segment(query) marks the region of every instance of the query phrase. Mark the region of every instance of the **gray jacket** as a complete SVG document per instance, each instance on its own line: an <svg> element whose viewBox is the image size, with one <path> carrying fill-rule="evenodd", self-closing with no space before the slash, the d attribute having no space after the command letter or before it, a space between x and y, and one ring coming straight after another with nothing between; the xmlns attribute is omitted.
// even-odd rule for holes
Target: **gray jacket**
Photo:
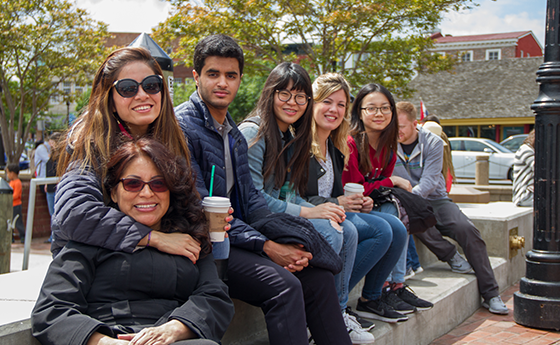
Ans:
<svg viewBox="0 0 560 345"><path fill-rule="evenodd" d="M427 199L432 200L447 198L446 186L444 177L442 173L443 155L444 144L441 138L418 125L418 143L411 154L407 159L399 143L397 159L393 175L408 179L413 187L412 192Z"/></svg>

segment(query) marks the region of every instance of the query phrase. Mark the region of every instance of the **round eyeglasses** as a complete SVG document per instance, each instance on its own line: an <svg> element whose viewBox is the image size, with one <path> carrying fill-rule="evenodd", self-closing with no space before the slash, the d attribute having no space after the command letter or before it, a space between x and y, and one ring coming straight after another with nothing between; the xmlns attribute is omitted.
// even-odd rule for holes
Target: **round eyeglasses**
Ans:
<svg viewBox="0 0 560 345"><path fill-rule="evenodd" d="M368 107L360 108L361 110L365 110L368 115L374 115L379 111L384 115L390 115L392 112L392 107L390 106L383 106L381 107Z"/></svg>
<svg viewBox="0 0 560 345"><path fill-rule="evenodd" d="M306 105L308 101L311 97L308 96L304 93L299 93L295 95L293 95L290 91L286 90L275 90L278 95L278 99L283 102L288 102L292 97L293 96L295 100L295 102L299 105Z"/></svg>
<svg viewBox="0 0 560 345"><path fill-rule="evenodd" d="M141 85L144 91L148 94L156 94L160 92L163 88L163 84L162 77L158 75L151 75L144 78L140 84L136 80L130 79L123 79L115 81L113 84L116 90L119 95L125 98L129 98L134 97L137 93L139 89L139 85Z"/></svg>
<svg viewBox="0 0 560 345"><path fill-rule="evenodd" d="M123 178L119 180L122 183L124 190L131 192L140 192L144 187L147 184L153 192L158 193L164 192L168 190L168 187L163 179L154 179L147 182L140 179L134 178Z"/></svg>

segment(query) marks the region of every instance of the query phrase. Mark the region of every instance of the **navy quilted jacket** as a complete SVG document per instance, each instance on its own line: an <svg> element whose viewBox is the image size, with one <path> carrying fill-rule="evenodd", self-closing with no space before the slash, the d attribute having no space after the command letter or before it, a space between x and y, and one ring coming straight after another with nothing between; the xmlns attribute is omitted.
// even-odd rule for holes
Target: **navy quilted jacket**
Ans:
<svg viewBox="0 0 560 345"><path fill-rule="evenodd" d="M208 189L210 185L212 166L215 165L215 173L213 191L213 196L227 196L226 176L223 147L223 139L214 127L212 117L208 109L196 91L190 96L190 100L176 107L175 111L179 124L187 139L190 152L192 167L197 176L197 188L202 198L209 194ZM233 246L256 252L261 252L267 238L249 225L270 213L265 199L255 187L250 173L247 154L248 148L247 143L228 112L227 119L233 128L230 132L230 145L235 183L231 198L235 213L232 228L229 232L230 242Z"/></svg>

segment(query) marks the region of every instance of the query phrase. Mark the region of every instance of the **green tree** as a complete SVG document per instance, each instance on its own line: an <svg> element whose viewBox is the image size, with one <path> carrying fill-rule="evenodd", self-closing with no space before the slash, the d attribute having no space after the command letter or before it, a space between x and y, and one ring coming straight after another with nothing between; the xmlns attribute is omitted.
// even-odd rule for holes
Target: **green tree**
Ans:
<svg viewBox="0 0 560 345"><path fill-rule="evenodd" d="M17 162L24 148L24 142L37 115L48 110L50 97L57 96L71 100L72 95L64 94L58 85L68 80L83 85L93 74L104 51L104 40L108 35L106 25L90 18L86 11L75 7L69 0L10 0L0 2L0 85L2 92L0 106L0 123L4 147L9 162Z"/></svg>
<svg viewBox="0 0 560 345"><path fill-rule="evenodd" d="M398 95L407 96L412 91L406 86L419 70L435 71L451 68L455 58L427 52L433 43L426 33L436 27L445 12L473 6L472 0L237 0L202 0L195 2L184 0L169 0L173 5L172 13L166 21L160 24L154 34L155 39L163 45L178 45L173 57L183 59L186 64L192 63L192 56L196 43L205 36L217 33L225 33L235 38L244 49L246 61L246 75L267 75L272 67L284 61L297 62L306 68L313 77L332 71L341 72L355 86L374 81L384 84Z"/></svg>

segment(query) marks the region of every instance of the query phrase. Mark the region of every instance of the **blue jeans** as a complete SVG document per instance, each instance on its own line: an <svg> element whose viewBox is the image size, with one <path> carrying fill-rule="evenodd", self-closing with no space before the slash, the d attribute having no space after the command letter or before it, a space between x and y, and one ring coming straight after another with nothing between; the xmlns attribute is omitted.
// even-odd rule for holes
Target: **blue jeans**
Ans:
<svg viewBox="0 0 560 345"><path fill-rule="evenodd" d="M55 196L56 193L54 192L46 192L46 195L48 207L49 213L52 216L54 214Z"/></svg>
<svg viewBox="0 0 560 345"><path fill-rule="evenodd" d="M229 259L230 245L229 237L222 242L212 242L212 253L214 257L215 260L218 260Z"/></svg>
<svg viewBox="0 0 560 345"><path fill-rule="evenodd" d="M404 231L405 235L405 240L399 259L392 269L386 280L390 282L404 283L404 276L406 272L406 267L407 245L408 240L407 231L405 227L398 217L398 211L396 207L393 203L384 203L379 207L374 209L370 214L374 214L384 218L390 225L394 233L397 229L401 229L398 231Z"/></svg>
<svg viewBox="0 0 560 345"><path fill-rule="evenodd" d="M405 245L406 237L406 229L402 226L393 228L391 224L394 220L390 215L373 212L369 214L357 213L347 214L347 219L351 221L356 227L358 231L358 244L356 257L352 274L349 285L350 289L354 288L365 275L364 286L362 292L362 297L370 300L377 299L381 296L381 290L387 277L397 262Z"/></svg>
<svg viewBox="0 0 560 345"><path fill-rule="evenodd" d="M409 235L408 249L407 260L407 266L406 264L407 269L410 268L414 270L416 270L421 266L419 260L419 256L418 256L416 248L414 239L413 239L412 235Z"/></svg>
<svg viewBox="0 0 560 345"><path fill-rule="evenodd" d="M334 276L338 298L341 310L345 310L348 300L350 278L356 255L358 236L356 227L350 221L346 220L340 224L343 230L342 234L331 225L330 220L324 219L308 219L319 233L324 237L334 250L334 251L340 255L343 264L341 272Z"/></svg>

